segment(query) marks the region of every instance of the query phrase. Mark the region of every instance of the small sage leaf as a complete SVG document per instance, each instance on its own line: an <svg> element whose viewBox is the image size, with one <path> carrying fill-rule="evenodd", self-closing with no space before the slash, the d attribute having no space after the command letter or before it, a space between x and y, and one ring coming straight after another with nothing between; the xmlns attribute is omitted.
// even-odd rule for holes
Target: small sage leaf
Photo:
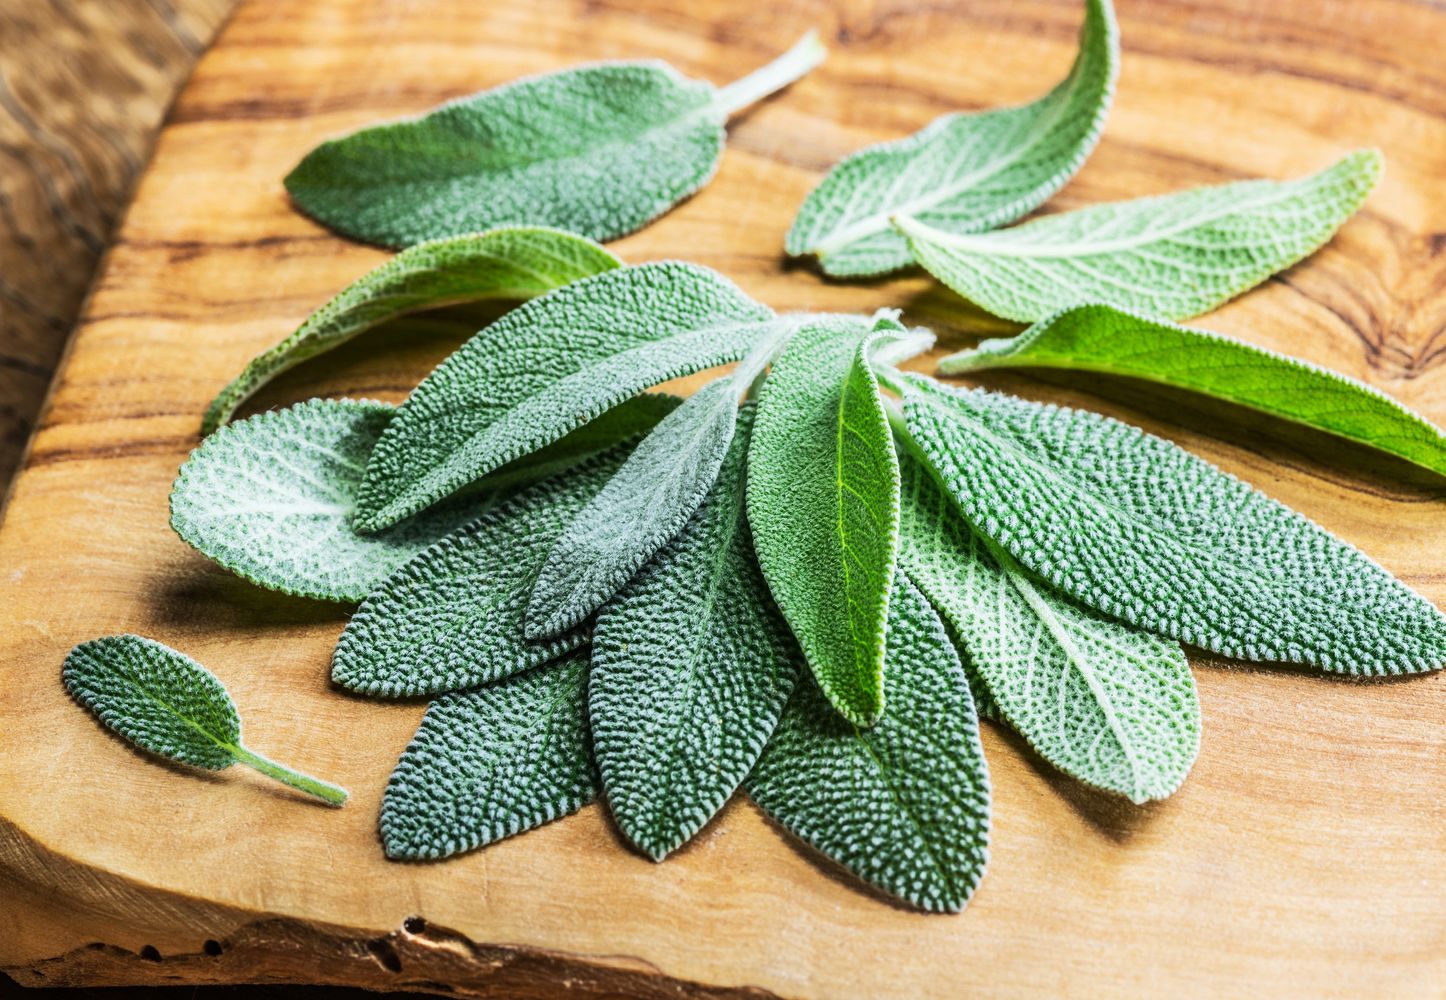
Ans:
<svg viewBox="0 0 1446 1000"><path fill-rule="evenodd" d="M1063 212L1007 229L975 234L954 234L902 214L895 220L917 261L949 288L997 316L1024 322L1036 322L1063 308L1087 302L1100 302L1169 319L1183 319L1209 311L1313 253L1360 207L1380 176L1383 161L1376 150L1360 150L1311 176L1289 181L1251 180Z"/></svg>
<svg viewBox="0 0 1446 1000"><path fill-rule="evenodd" d="M463 345L416 388L381 437L370 458L358 500L357 527L374 532L423 509L501 465L543 447L645 389L663 381L743 358L755 342L767 336L777 322L772 311L746 297L735 285L713 271L691 264L664 262L619 269L573 283L516 308Z"/></svg>
<svg viewBox="0 0 1446 1000"><path fill-rule="evenodd" d="M1201 726L1198 696L1184 653L1178 644L1144 633L1089 611L1031 577L1012 558L972 531L918 461L901 455L902 501L900 565L962 639L970 665L986 686L1001 715L1051 763L1080 780L1140 802L1166 797L1182 784L1198 752Z"/></svg>
<svg viewBox="0 0 1446 1000"><path fill-rule="evenodd" d="M587 653L580 649L559 660L480 689L443 695L430 705L416 734L403 753L386 787L379 826L386 855L395 859L435 860L482 846L573 813L597 797L596 779L589 755L585 713Z"/></svg>
<svg viewBox="0 0 1446 1000"><path fill-rule="evenodd" d="M171 492L171 526L184 541L222 566L257 585L303 597L358 602L402 564L498 502L506 492L566 469L651 427L678 402L675 398L647 393L626 402L543 449L498 469L469 490L380 533L362 536L351 527L357 494L368 456L396 408L376 402L316 399L227 425L206 439L182 466Z"/></svg>
<svg viewBox="0 0 1446 1000"><path fill-rule="evenodd" d="M548 225L607 241L641 227L705 185L715 172L724 144L724 123L731 113L791 83L823 60L824 50L812 33L773 63L723 89L684 77L661 61L601 63L522 79L442 106L421 117L366 129L316 147L285 179L287 190L298 207L324 224L351 237L394 247L506 225Z"/></svg>
<svg viewBox="0 0 1446 1000"><path fill-rule="evenodd" d="M883 708L884 628L897 548L898 468L889 426L867 354L878 339L898 339L906 331L890 318L872 323L859 317L820 316L797 331L777 359L761 391L749 458L748 513L763 574L825 695L846 718L861 725L871 725Z"/></svg>
<svg viewBox="0 0 1446 1000"><path fill-rule="evenodd" d="M108 728L134 744L166 758L205 769L222 770L238 762L335 806L347 800L347 791L276 763L242 745L240 718L232 698L216 676L189 657L158 642L125 633L92 640L73 647L65 661L61 675L67 690Z"/></svg>
<svg viewBox="0 0 1446 1000"><path fill-rule="evenodd" d="M786 249L792 255L816 254L824 271L837 276L878 274L908 266L913 259L906 241L889 222L896 215L909 216L949 234L979 232L1010 222L1043 203L1078 170L1098 141L1111 101L1119 60L1118 32L1110 0L1086 0L1079 52L1069 75L1046 96L1025 106L943 116L912 137L859 150L835 166L807 198L787 236Z"/></svg>
<svg viewBox="0 0 1446 1000"><path fill-rule="evenodd" d="M876 725L864 731L837 714L808 676L801 678L773 735L745 786L754 801L783 826L869 883L924 910L950 912L962 909L982 876L987 860L990 791L976 715L960 662L936 613L916 588L901 575L889 604L887 704Z"/></svg>
<svg viewBox="0 0 1446 1000"><path fill-rule="evenodd" d="M544 663L587 642L586 629L536 643L524 635L524 612L538 572L559 534L623 463L627 449L620 446L556 476L537 483L422 552L381 583L360 606L342 634L333 655L332 678L339 685L363 693L390 697L432 694L488 683Z"/></svg>
<svg viewBox="0 0 1446 1000"><path fill-rule="evenodd" d="M914 445L970 525L1047 582L1089 606L1148 631L1236 657L1259 661L1304 663L1337 673L1377 675L1422 672L1446 665L1446 616L1371 560L1300 515L1175 445L1105 416L976 390L953 389L920 375L899 375L907 429Z"/></svg>
<svg viewBox="0 0 1446 1000"><path fill-rule="evenodd" d="M744 469L752 407L740 412L738 431L710 493L679 534L600 610L595 629L589 687L589 715L595 754L607 802L621 831L644 852L659 860L692 837L724 805L757 760L796 681L802 660L791 634L773 606L754 557L744 509Z"/></svg>
<svg viewBox="0 0 1446 1000"><path fill-rule="evenodd" d="M1100 304L1089 304L1060 311L1016 337L983 341L976 349L951 355L939 361L939 372L949 374L993 368L1044 367L1092 371L1147 380L1198 392L1304 425L1392 454L1446 476L1446 432L1379 390L1335 372L1205 330L1180 326Z"/></svg>
<svg viewBox="0 0 1446 1000"><path fill-rule="evenodd" d="M566 232L538 227L508 227L484 233L434 241L409 248L353 283L310 315L294 333L258 356L211 402L203 421L203 432L208 434L229 420L241 403L278 374L327 351L388 320L419 310L491 299L529 299L576 280L621 266L621 262L598 244Z"/></svg>

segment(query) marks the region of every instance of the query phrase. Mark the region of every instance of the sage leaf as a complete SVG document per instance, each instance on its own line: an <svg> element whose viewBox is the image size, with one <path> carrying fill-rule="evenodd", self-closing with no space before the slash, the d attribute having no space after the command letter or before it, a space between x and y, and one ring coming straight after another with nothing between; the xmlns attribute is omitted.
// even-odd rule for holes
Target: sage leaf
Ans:
<svg viewBox="0 0 1446 1000"><path fill-rule="evenodd" d="M872 725L883 709L884 628L898 542L899 473L891 435L868 354L882 341L906 338L905 329L887 317L872 323L859 317L821 316L799 329L776 360L761 390L749 457L748 512L762 572L822 691L845 718L860 725Z"/></svg>
<svg viewBox="0 0 1446 1000"><path fill-rule="evenodd" d="M652 385L714 366L740 360L777 322L772 311L746 297L734 284L709 269L679 262L664 262L617 269L573 283L518 307L479 333L448 358L416 388L375 445L358 498L357 527L374 532L423 509L506 462L539 449Z"/></svg>
<svg viewBox="0 0 1446 1000"><path fill-rule="evenodd" d="M716 170L725 140L724 123L730 114L788 85L820 62L826 52L812 33L773 63L725 88L686 78L661 61L600 63L526 78L443 105L424 116L362 130L317 146L286 178L285 185L297 207L322 223L350 237L394 247L506 225L549 225L606 241L640 228L707 184Z"/></svg>
<svg viewBox="0 0 1446 1000"><path fill-rule="evenodd" d="M312 314L294 333L255 358L211 403L203 420L202 432L208 434L230 419L238 407L274 376L323 353L388 320L411 312L453 304L494 299L526 300L579 279L621 266L621 262L598 244L567 232L537 227L510 227L479 234L434 241L411 247L357 280Z"/></svg>
<svg viewBox="0 0 1446 1000"><path fill-rule="evenodd" d="M658 861L691 838L726 802L756 762L800 673L801 657L787 627L772 604L754 557L744 507L745 460L753 411L751 406L740 413L738 431L709 494L684 527L599 613L594 633L589 688L589 714L594 750L606 799L621 832L644 852Z"/></svg>
<svg viewBox="0 0 1446 1000"><path fill-rule="evenodd" d="M157 641L129 634L102 637L75 646L66 657L61 677L69 693L111 730L141 748L174 761L209 770L223 770L238 762L332 805L342 805L349 795L344 789L285 767L247 748L242 742L238 709L218 678L191 658Z"/></svg>
<svg viewBox="0 0 1446 1000"><path fill-rule="evenodd" d="M377 402L316 399L226 425L202 442L180 469L170 497L170 525L186 543L234 573L259 586L299 596L346 602L360 601L402 564L497 503L507 492L559 472L650 428L678 402L672 397L644 393L545 448L494 471L474 488L380 533L362 536L351 527L357 494L368 456L396 408Z"/></svg>
<svg viewBox="0 0 1446 1000"><path fill-rule="evenodd" d="M870 884L923 909L950 913L962 909L982 876L988 858L989 781L974 708L960 662L936 613L913 584L900 576L889 603L887 705L874 728L862 730L837 714L809 677L800 678L771 739L746 784L750 797L781 825Z"/></svg>
<svg viewBox="0 0 1446 1000"><path fill-rule="evenodd" d="M556 476L537 483L420 553L381 583L360 606L341 635L332 658L332 680L339 685L364 694L393 697L435 694L489 683L542 664L587 642L586 628L541 641L526 639L523 616L538 572L559 534L588 500L600 491L626 458L627 448L622 445Z"/></svg>
<svg viewBox="0 0 1446 1000"><path fill-rule="evenodd" d="M392 859L435 860L492 843L575 812L596 798L597 786L589 754L585 714L588 657L585 650L577 650L558 661L479 689L442 695L429 706L417 732L394 769L383 797L380 828L385 853Z"/></svg>
<svg viewBox="0 0 1446 1000"><path fill-rule="evenodd" d="M1371 560L1299 514L1169 442L1102 415L985 392L947 387L922 376L904 374L890 380L904 395L903 415L909 437L969 524L1046 582L1094 609L1154 633L1247 660L1303 663L1336 673L1375 675L1422 672L1446 665L1446 617Z"/></svg>
<svg viewBox="0 0 1446 1000"><path fill-rule="evenodd" d="M1380 176L1383 161L1376 150L1359 150L1316 174L1290 181L1252 180L1080 209L1043 217L1013 228L978 234L954 234L902 214L894 220L918 263L955 292L996 315L1023 322L1039 321L1061 308L1096 301L1169 319L1185 319L1211 310L1314 252L1360 207Z"/></svg>
<svg viewBox="0 0 1446 1000"><path fill-rule="evenodd" d="M1192 674L1179 644L1143 633L1089 611L1026 573L1012 557L972 530L917 460L901 455L902 501L900 565L962 639L970 662L1002 715L1048 762L1088 784L1126 796L1137 803L1168 796L1182 784L1198 752L1201 728L1199 705Z"/></svg>
<svg viewBox="0 0 1446 1000"><path fill-rule="evenodd" d="M1093 371L1141 379L1194 391L1317 429L1399 457L1441 474L1446 474L1446 433L1381 391L1344 375L1209 331L1180 326L1101 304L1087 304L1058 312L1018 336L983 341L977 348L941 359L938 371L949 374L995 368L1040 367Z"/></svg>
<svg viewBox="0 0 1446 1000"><path fill-rule="evenodd" d="M1068 76L1043 98L1028 104L983 112L947 114L911 137L862 149L837 164L807 198L786 238L786 252L797 257L813 253L826 273L837 276L873 275L899 269L914 262L907 243L889 222L896 215L908 216L948 233L976 233L1013 221L1044 202L1078 170L1099 140L1112 99L1119 59L1118 31L1110 0L1086 0L1079 52Z"/></svg>

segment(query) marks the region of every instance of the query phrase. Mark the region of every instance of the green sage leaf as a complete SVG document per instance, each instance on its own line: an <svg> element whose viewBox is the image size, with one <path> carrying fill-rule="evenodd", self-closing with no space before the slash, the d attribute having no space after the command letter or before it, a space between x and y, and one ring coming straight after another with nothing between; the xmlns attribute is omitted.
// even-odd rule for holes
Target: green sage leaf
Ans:
<svg viewBox="0 0 1446 1000"><path fill-rule="evenodd" d="M895 219L917 261L948 287L997 316L1025 322L1039 321L1060 309L1086 302L1100 302L1169 319L1183 319L1211 310L1314 252L1360 207L1380 176L1383 161L1376 150L1359 150L1316 174L1290 181L1253 180L1080 209L1044 217L1013 228L970 235L955 234L903 215Z"/></svg>
<svg viewBox="0 0 1446 1000"><path fill-rule="evenodd" d="M598 244L566 232L538 227L509 227L478 234L428 242L409 248L359 279L314 312L294 333L258 356L210 403L201 431L208 434L231 419L238 406L276 375L323 353L388 320L418 310L491 299L529 299L576 280L621 266L621 262Z"/></svg>
<svg viewBox="0 0 1446 1000"><path fill-rule="evenodd" d="M675 397L644 393L546 447L494 471L474 488L380 533L362 536L352 526L357 494L368 455L396 409L376 402L316 399L227 425L208 437L180 469L170 498L171 526L187 544L253 584L290 594L334 601L358 602L402 564L500 501L511 490L562 471L650 428L678 403Z"/></svg>
<svg viewBox="0 0 1446 1000"><path fill-rule="evenodd" d="M546 662L587 642L586 628L541 641L528 640L524 630L524 613L538 573L559 534L620 467L629 449L620 446L556 476L537 483L417 555L380 584L360 606L341 635L333 655L331 679L339 685L366 694L393 697L434 694L490 683Z"/></svg>
<svg viewBox="0 0 1446 1000"><path fill-rule="evenodd" d="M962 639L970 662L1003 716L1045 759L1073 777L1140 802L1166 797L1181 785L1198 752L1201 728L1199 705L1192 674L1179 644L1143 633L1089 611L1026 573L1013 558L973 531L917 460L901 455L902 497L900 565Z"/></svg>
<svg viewBox="0 0 1446 1000"><path fill-rule="evenodd" d="M1371 560L1302 516L1173 444L1101 415L975 390L954 389L915 374L898 377L908 435L969 523L1028 569L1082 603L1148 631L1236 657L1259 661L1304 663L1338 674L1398 674L1437 669L1446 663L1446 617Z"/></svg>
<svg viewBox="0 0 1446 1000"><path fill-rule="evenodd" d="M901 575L889 603L887 705L874 728L863 730L838 715L808 676L800 679L773 735L745 786L753 799L784 827L870 884L925 910L951 912L962 909L982 876L988 858L989 781L974 708L960 662L937 615L913 584Z"/></svg>
<svg viewBox="0 0 1446 1000"><path fill-rule="evenodd" d="M245 747L241 740L241 723L234 701L216 676L189 657L161 643L135 635L125 634L104 637L77 645L67 654L61 677L70 694L108 728L139 747L177 762L211 770L222 770L237 762L333 805L342 805L348 797L344 789L280 765Z"/></svg>
<svg viewBox="0 0 1446 1000"><path fill-rule="evenodd" d="M785 623L774 608L754 556L744 508L744 474L752 407L741 412L738 431L709 494L681 531L599 613L595 629L589 687L589 715L595 754L608 806L624 835L658 861L691 838L729 799L758 758L798 677L801 657Z"/></svg>
<svg viewBox="0 0 1446 1000"><path fill-rule="evenodd" d="M1147 380L1194 391L1298 423L1398 456L1440 474L1446 474L1446 432L1379 390L1335 372L1212 332L1180 326L1100 304L1089 304L1060 311L1016 337L986 340L973 350L954 354L939 361L939 372L950 374L993 368L1040 367L1093 371Z"/></svg>
<svg viewBox="0 0 1446 1000"><path fill-rule="evenodd" d="M947 114L907 139L880 144L858 151L837 164L807 198L787 236L786 249L792 255L816 254L824 271L837 276L881 274L914 262L905 238L892 227L890 218L902 214L949 233L976 233L1013 221L1044 202L1076 173L1098 141L1111 103L1119 59L1118 32L1110 0L1086 0L1079 52L1068 76L1044 97L1030 104L982 112Z"/></svg>
<svg viewBox="0 0 1446 1000"><path fill-rule="evenodd" d="M661 61L600 63L526 78L443 105L424 116L362 130L318 146L286 177L286 187L297 206L323 224L354 238L394 247L506 225L548 225L607 241L641 227L705 185L715 172L724 144L724 123L731 113L791 83L821 61L826 52L811 33L778 60L724 89L686 78Z"/></svg>
<svg viewBox="0 0 1446 1000"><path fill-rule="evenodd" d="M358 498L357 527L374 532L424 508L507 462L541 448L645 389L669 379L741 359L777 322L772 311L748 299L732 282L705 268L679 262L662 262L615 270L573 283L518 307L468 341L417 387L375 445Z"/></svg>
<svg viewBox="0 0 1446 1000"><path fill-rule="evenodd" d="M585 650L577 650L558 661L480 689L443 695L432 703L388 782L381 809L380 829L385 853L393 859L435 860L492 843L575 812L595 798L598 789L588 751L585 705L588 657Z"/></svg>
<svg viewBox="0 0 1446 1000"><path fill-rule="evenodd" d="M749 460L748 513L764 577L824 694L846 718L862 726L874 723L883 707L884 626L898 543L898 467L889 426L868 355L877 340L904 336L905 329L887 317L872 324L858 317L820 316L798 330L773 365L760 394Z"/></svg>

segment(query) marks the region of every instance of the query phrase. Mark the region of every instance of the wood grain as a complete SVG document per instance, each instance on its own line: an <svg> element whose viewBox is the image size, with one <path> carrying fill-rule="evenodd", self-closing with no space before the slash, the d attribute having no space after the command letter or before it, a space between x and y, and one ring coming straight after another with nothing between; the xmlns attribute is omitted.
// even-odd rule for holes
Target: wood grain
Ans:
<svg viewBox="0 0 1446 1000"><path fill-rule="evenodd" d="M233 4L231 0L108 0L103 4L0 0L0 335L0 499L6 493L99 260L121 214L169 102Z"/></svg>
<svg viewBox="0 0 1446 1000"><path fill-rule="evenodd" d="M245 361L386 255L331 236L289 208L279 179L319 139L519 76L594 58L663 56L691 75L729 81L816 25L835 51L809 79L735 121L718 179L694 199L613 249L632 261L682 256L719 269L777 309L865 310L900 305L955 350L995 326L919 276L847 285L780 258L783 235L801 198L831 162L865 143L908 134L944 111L1029 100L1067 69L1080 16L1077 2L552 0L536 3L248 0L182 94L105 266L0 530L0 883L0 964L26 984L304 979L497 996L573 991L583 995L1000 996L1440 995L1446 991L1446 881L1440 861L1446 755L1446 677L1368 684L1194 657L1206 728L1196 770L1176 797L1141 809L1089 791L1047 770L1017 738L992 725L985 736L996 791L991 870L963 916L926 916L887 904L781 836L749 803L736 801L678 856L659 866L628 850L600 808L438 865L386 863L374 832L381 789L423 706L362 700L328 686L327 660L347 610L258 592L189 551L166 528L166 493L209 399ZM1293 177L1367 143L1385 150L1388 176L1363 211L1318 255L1202 323L1358 376L1446 423L1446 68L1438 56L1446 9L1402 0L1258 4L1244 0L1132 0L1119 6L1125 53L1116 106L1100 149L1049 210L1255 175ZM1422 471L1201 399L1101 377L996 377L989 384L1118 414L1217 462L1363 548L1439 604L1446 604L1446 487ZM237 697L253 747L352 789L346 809L319 809L246 773L184 774L125 748L64 696L57 668L72 643L122 629L155 636L208 663ZM276 383L255 406L331 391L398 399L458 341L454 333L413 331L392 342L375 334Z"/></svg>

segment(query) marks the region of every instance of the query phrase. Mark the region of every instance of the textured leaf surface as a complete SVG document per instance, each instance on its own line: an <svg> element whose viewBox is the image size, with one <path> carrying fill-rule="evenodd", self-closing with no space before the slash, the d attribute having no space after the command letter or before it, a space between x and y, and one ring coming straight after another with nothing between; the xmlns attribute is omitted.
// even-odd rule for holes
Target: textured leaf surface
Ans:
<svg viewBox="0 0 1446 1000"><path fill-rule="evenodd" d="M960 663L941 621L918 590L901 576L891 600L888 636L887 705L876 726L863 731L838 715L807 676L799 681L773 736L746 784L751 797L783 826L866 881L925 910L960 911L979 882L988 858L989 782L974 708Z"/></svg>
<svg viewBox="0 0 1446 1000"><path fill-rule="evenodd" d="M134 635L114 635L82 643L71 650L64 663L61 676L72 696L93 712L108 728L143 748L183 763L219 771L236 762L240 739L240 720L234 703L218 678L191 658L160 643Z"/></svg>
<svg viewBox="0 0 1446 1000"><path fill-rule="evenodd" d="M228 421L241 403L278 374L331 349L388 320L417 310L490 299L529 299L576 280L621 266L621 262L598 244L566 232L538 227L508 227L484 233L428 242L408 249L356 281L312 314L293 334L258 356L211 403L203 421L203 434Z"/></svg>
<svg viewBox="0 0 1446 1000"><path fill-rule="evenodd" d="M420 727L391 776L383 800L380 829L386 855L400 859L437 859L482 846L573 813L596 797L596 783L589 755L585 713L587 654L580 649L561 660L480 689L443 695L429 706Z"/></svg>
<svg viewBox="0 0 1446 1000"><path fill-rule="evenodd" d="M703 387L660 422L601 491L581 511L561 535L539 573L526 615L527 635L535 639L555 635L576 626L608 599L687 523L711 488L734 436L738 392L731 379L721 379Z"/></svg>
<svg viewBox="0 0 1446 1000"><path fill-rule="evenodd" d="M586 642L585 629L536 643L524 636L524 612L538 572L556 538L580 508L601 489L623 461L627 450L621 447L531 487L427 549L390 576L362 603L342 634L333 656L332 680L361 693L388 696L433 694L491 682L538 665Z"/></svg>
<svg viewBox="0 0 1446 1000"><path fill-rule="evenodd" d="M776 322L772 311L746 297L735 285L713 271L685 263L665 262L615 270L574 283L517 308L464 344L415 389L376 445L358 499L358 527L376 531L426 507L498 466L546 445L648 387L676 377L740 359Z"/></svg>
<svg viewBox="0 0 1446 1000"><path fill-rule="evenodd" d="M899 468L876 380L866 357L876 326L859 317L821 317L799 330L776 360L760 394L750 453L747 505L759 561L772 594L798 641L822 691L845 717L862 725L872 724L883 708L884 626L897 549ZM886 318L877 325L880 335L894 336L904 329Z"/></svg>
<svg viewBox="0 0 1446 1000"><path fill-rule="evenodd" d="M915 259L948 287L996 315L1028 323L1041 320L1063 307L1098 301L1168 319L1182 319L1209 311L1314 252L1360 207L1380 176L1383 162L1378 151L1361 149L1319 173L1291 181L1253 180L1086 208L1049 216L1009 229L970 235L955 235L917 219L900 216L895 223L906 236Z"/></svg>
<svg viewBox="0 0 1446 1000"><path fill-rule="evenodd" d="M1144 629L1232 656L1261 661L1300 662L1340 674L1391 674L1418 672L1446 665L1446 617L1375 563L1302 516L1171 443L1104 416L976 390L953 389L921 376L902 375L906 425L917 446L969 523L1046 581L1097 610Z"/></svg>
<svg viewBox="0 0 1446 1000"><path fill-rule="evenodd" d="M821 60L824 50L811 35L772 65L722 91L705 82L686 79L660 61L600 63L527 78L442 105L427 115L363 130L322 144L303 159L284 182L295 204L317 220L351 237L397 247L507 225L532 224L554 226L605 241L639 228L706 184L713 174L724 143L723 125L728 113L787 84Z"/></svg>
<svg viewBox="0 0 1446 1000"><path fill-rule="evenodd" d="M801 655L772 602L754 557L744 509L744 469L752 410L744 409L729 454L707 498L681 531L597 616L589 688L589 712L595 754L607 802L622 832L643 851L659 860L688 840L723 806L757 760L799 675Z"/></svg>
<svg viewBox="0 0 1446 1000"><path fill-rule="evenodd" d="M1193 677L1179 644L1134 630L1083 608L1026 573L1017 563L971 530L918 461L903 456L900 565L962 639L971 662L1005 719L1056 767L1088 783L1126 796L1138 803L1167 796L1181 785L1198 751L1201 719Z"/></svg>
<svg viewBox="0 0 1446 1000"><path fill-rule="evenodd" d="M1386 452L1446 475L1446 432L1374 387L1323 368L1211 332L1155 320L1105 305L1090 304L1061 311L1014 338L985 340L976 348L940 360L939 372L949 374L989 368L1042 367L1095 371L1147 380L1195 391L1333 434Z"/></svg>
<svg viewBox="0 0 1446 1000"><path fill-rule="evenodd" d="M499 469L466 495L459 495L385 531L370 535L357 534L351 522L366 460L396 408L381 403L344 400L311 400L280 411L266 412L224 427L208 437L181 468L171 494L171 525L184 541L221 565L257 585L297 595L339 601L359 601L400 565L496 503L506 491L558 472L651 427L677 403L676 398L649 394L628 401L542 450Z"/></svg>
<svg viewBox="0 0 1446 1000"><path fill-rule="evenodd" d="M893 215L907 215L947 233L979 232L1012 221L1044 202L1078 170L1099 139L1111 101L1119 60L1118 33L1110 0L1086 0L1079 53L1069 75L1046 96L1030 104L978 113L945 115L912 137L863 149L838 163L807 198L787 237L786 248L792 255L816 254L824 271L836 275L869 275L895 270L913 263L908 244L889 222Z"/></svg>

